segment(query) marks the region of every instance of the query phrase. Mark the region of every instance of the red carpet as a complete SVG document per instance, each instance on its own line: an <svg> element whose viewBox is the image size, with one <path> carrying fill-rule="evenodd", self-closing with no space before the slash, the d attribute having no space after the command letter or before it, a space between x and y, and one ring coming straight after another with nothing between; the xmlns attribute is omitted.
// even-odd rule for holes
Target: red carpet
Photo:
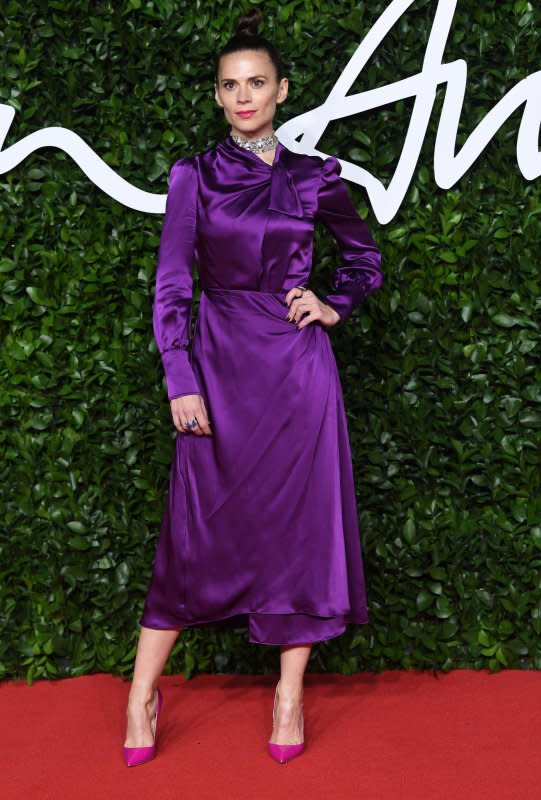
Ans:
<svg viewBox="0 0 541 800"><path fill-rule="evenodd" d="M345 676L307 673L305 677L305 753L288 764L278 764L268 757L265 744L271 732L272 704L276 676L198 676L187 682L181 675L160 679L164 699L155 760L139 767L125 768L121 753L125 728L125 707L130 683L107 675L96 675L51 682L6 682L1 685L2 711L0 793L1 800L185 800L320 800L485 800L539 800L541 796L541 674L537 671L505 670L497 674L459 669L434 678L433 672L393 671Z"/></svg>

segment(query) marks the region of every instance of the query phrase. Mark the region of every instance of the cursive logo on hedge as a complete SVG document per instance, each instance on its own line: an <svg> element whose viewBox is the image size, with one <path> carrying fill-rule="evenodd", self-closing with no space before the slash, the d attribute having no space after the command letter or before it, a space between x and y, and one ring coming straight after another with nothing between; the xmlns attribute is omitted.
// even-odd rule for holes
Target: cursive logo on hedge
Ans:
<svg viewBox="0 0 541 800"><path fill-rule="evenodd" d="M393 0L357 49L322 105L285 123L277 132L288 147L298 152L325 155L314 147L330 121L375 109L411 97L415 98L412 114L401 154L393 176L387 188L367 170L341 159L342 176L365 187L378 220L383 223L391 221L399 210L415 171L434 105L438 84L447 84L434 150L434 174L437 185L444 189L450 188L464 175L507 119L521 104L526 103L517 138L517 160L520 171L526 179L532 180L541 176L541 155L538 149L538 140L541 121L541 70L519 82L482 120L456 155L455 150L458 128L467 82L467 63L461 59L445 64L441 62L458 0L441 0L438 4L421 71L416 75L383 87L347 96L348 91L389 31L415 0ZM301 143L295 140L302 135Z"/></svg>
<svg viewBox="0 0 541 800"><path fill-rule="evenodd" d="M79 135L68 129L58 126L48 127L30 134L4 150L1 149L14 117L15 111L11 106L0 104L0 174L7 172L15 167L31 153L43 147L54 147L67 153L77 164L93 183L111 197L129 208L150 213L164 213L166 195L159 195L139 189L121 177L99 157Z"/></svg>
<svg viewBox="0 0 541 800"><path fill-rule="evenodd" d="M415 172L439 85L447 84L434 149L434 174L437 185L444 189L450 188L465 174L508 118L520 105L525 104L517 139L517 162L524 179L533 180L541 176L541 155L538 144L541 121L541 70L521 81L501 99L472 132L459 153L455 154L458 127L467 84L467 63L462 59L443 64L443 55L458 0L439 0L421 71L416 75L389 85L348 96L347 93L387 34L415 0L393 0L361 43L339 77L325 102L321 106L287 121L275 131L288 148L297 152L326 157L330 155L315 148L330 121L369 111L411 97L415 98L411 119L397 166L387 188L366 169L340 158L343 177L366 188L374 213L382 224L390 222L399 210ZM164 213L166 196L140 190L122 178L101 159L80 136L63 127L49 127L28 135L5 150L1 150L15 113L11 106L0 104L0 174L12 169L32 152L42 147L51 146L64 150L99 188L127 207L150 213Z"/></svg>

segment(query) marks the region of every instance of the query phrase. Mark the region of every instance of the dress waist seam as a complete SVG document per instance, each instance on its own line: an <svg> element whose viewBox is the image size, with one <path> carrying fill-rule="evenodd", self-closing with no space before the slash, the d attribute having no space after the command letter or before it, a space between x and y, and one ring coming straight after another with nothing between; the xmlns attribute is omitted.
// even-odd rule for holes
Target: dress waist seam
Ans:
<svg viewBox="0 0 541 800"><path fill-rule="evenodd" d="M218 293L223 293L234 294L245 293L259 295L269 295L283 297L286 295L288 290L283 289L275 292L256 289L226 288L220 287L202 287L200 291L207 294Z"/></svg>

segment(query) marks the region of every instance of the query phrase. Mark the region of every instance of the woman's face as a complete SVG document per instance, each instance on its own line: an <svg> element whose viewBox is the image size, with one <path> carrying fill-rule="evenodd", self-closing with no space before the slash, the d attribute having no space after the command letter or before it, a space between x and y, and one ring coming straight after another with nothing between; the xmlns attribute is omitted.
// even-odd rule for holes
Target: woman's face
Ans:
<svg viewBox="0 0 541 800"><path fill-rule="evenodd" d="M274 130L273 125L276 104L285 101L288 89L288 78L283 78L278 84L273 63L265 50L245 50L225 55L221 58L217 83L215 85L215 100L224 110L225 117L231 126L231 133L251 138L272 134ZM251 111L254 113L238 116L241 111Z"/></svg>

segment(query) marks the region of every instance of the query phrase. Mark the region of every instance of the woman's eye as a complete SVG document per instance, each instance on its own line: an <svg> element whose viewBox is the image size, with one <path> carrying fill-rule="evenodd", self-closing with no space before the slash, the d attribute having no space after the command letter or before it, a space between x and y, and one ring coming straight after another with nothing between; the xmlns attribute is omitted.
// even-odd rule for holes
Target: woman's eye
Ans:
<svg viewBox="0 0 541 800"><path fill-rule="evenodd" d="M233 83L229 82L223 84L226 89L229 89L233 87ZM255 79L254 82L255 84L260 85L264 84L264 81L261 79Z"/></svg>

